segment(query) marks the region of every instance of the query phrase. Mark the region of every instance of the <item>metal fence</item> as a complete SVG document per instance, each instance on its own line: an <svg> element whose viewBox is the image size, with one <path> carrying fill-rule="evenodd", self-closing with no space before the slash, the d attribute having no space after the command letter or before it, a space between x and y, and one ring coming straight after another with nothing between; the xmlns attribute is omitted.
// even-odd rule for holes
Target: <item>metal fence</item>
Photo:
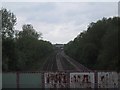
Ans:
<svg viewBox="0 0 120 90"><path fill-rule="evenodd" d="M41 73L20 73L19 76L19 87L22 88L42 88L42 77Z"/></svg>
<svg viewBox="0 0 120 90"><path fill-rule="evenodd" d="M12 73L3 73L2 76L2 88L94 88L119 88L120 90L120 73L114 72L18 72L14 73L10 72Z"/></svg>
<svg viewBox="0 0 120 90"><path fill-rule="evenodd" d="M116 72L98 72L98 88L118 88L118 73Z"/></svg>
<svg viewBox="0 0 120 90"><path fill-rule="evenodd" d="M2 76L2 88L17 88L17 74L15 73L3 73Z"/></svg>
<svg viewBox="0 0 120 90"><path fill-rule="evenodd" d="M42 74L40 73L33 72L35 73L31 72L26 72L28 73L3 73L2 82L2 88L42 88L43 84L42 86Z"/></svg>
<svg viewBox="0 0 120 90"><path fill-rule="evenodd" d="M50 73L45 73L44 76L44 80L45 84L44 82L45 88L68 88L69 87L68 84L69 80L68 82L68 77L67 73L63 72L58 72L52 73L54 72L48 72Z"/></svg>
<svg viewBox="0 0 120 90"><path fill-rule="evenodd" d="M94 73L92 72L93 73L88 72L90 73L86 72L82 72L84 73L70 73L70 88L94 88L95 87L94 84L95 82L94 77Z"/></svg>

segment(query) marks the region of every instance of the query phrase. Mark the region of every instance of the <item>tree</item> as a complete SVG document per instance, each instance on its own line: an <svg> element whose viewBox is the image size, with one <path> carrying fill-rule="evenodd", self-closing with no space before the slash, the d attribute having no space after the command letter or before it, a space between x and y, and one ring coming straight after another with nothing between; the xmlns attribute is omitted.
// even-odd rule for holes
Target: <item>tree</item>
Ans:
<svg viewBox="0 0 120 90"><path fill-rule="evenodd" d="M53 53L53 46L50 42L42 40L42 33L38 33L33 27L31 24L27 24L23 25L22 29L23 29L22 31L16 30L14 30L14 27L16 23L16 16L11 12L6 9L3 8L0 12L2 12L2 18L0 19L2 23L2 27L0 28L1 30L0 34L2 35L2 40L1 39L0 41L2 41L2 66L3 71L20 71L29 70L33 69L31 67L37 62L41 63L42 61L43 63L43 58L44 58L48 57L50 53Z"/></svg>
<svg viewBox="0 0 120 90"><path fill-rule="evenodd" d="M27 70L31 68L35 62L42 62L42 59L48 56L49 53L53 52L53 48L51 43L46 41L40 40L39 41L39 36L40 38L42 34L40 32L40 34L36 32L32 25L28 24L24 24L22 28L23 30L19 32L17 37L16 40L16 52L18 57L17 58L18 62L17 66L19 70Z"/></svg>
<svg viewBox="0 0 120 90"><path fill-rule="evenodd" d="M2 8L0 11L2 14L1 22L2 22L1 32L2 36L2 65L3 63L2 67L3 65L3 70L6 70L11 69L12 70L16 68L16 66L15 61L16 63L15 54L15 45L13 37L14 35L14 27L16 23L16 17L12 12L7 10L8 9ZM12 68L11 66L12 63Z"/></svg>
<svg viewBox="0 0 120 90"><path fill-rule="evenodd" d="M86 31L84 31L77 36L74 40L69 42L69 43L65 45L65 50L66 54L70 56L82 64L90 68L94 69L111 70L120 70L120 60L118 59L119 57L118 47L119 41L119 33L118 31L120 27L120 17L115 17L111 18L104 18L101 20L96 21L98 22L91 22Z"/></svg>
<svg viewBox="0 0 120 90"><path fill-rule="evenodd" d="M24 30L20 32L19 35L20 38L25 37L23 38L27 37L30 37L36 39L41 38L42 37L42 33L40 33L36 32L32 25L30 24L25 24L27 25L23 25L22 29Z"/></svg>
<svg viewBox="0 0 120 90"><path fill-rule="evenodd" d="M7 10L8 9L2 8L0 11L1 13L2 11L2 37L3 39L9 37L9 38L13 38L14 31L14 27L16 23L17 18L16 17L12 12Z"/></svg>

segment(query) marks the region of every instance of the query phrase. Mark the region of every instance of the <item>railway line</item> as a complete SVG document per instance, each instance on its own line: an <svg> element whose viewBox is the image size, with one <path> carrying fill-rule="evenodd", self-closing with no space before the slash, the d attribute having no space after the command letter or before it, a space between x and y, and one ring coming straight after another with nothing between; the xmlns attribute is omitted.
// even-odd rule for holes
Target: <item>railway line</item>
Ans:
<svg viewBox="0 0 120 90"><path fill-rule="evenodd" d="M52 71L50 72L55 71L90 71L90 70L81 64L77 62L68 56L62 51L60 51L62 50L58 51L50 55L45 62L43 66L42 71L49 71L47 72Z"/></svg>
<svg viewBox="0 0 120 90"><path fill-rule="evenodd" d="M56 53L54 53L50 55L45 62L43 66L42 71L57 71L58 70L56 62L56 57L55 59Z"/></svg>

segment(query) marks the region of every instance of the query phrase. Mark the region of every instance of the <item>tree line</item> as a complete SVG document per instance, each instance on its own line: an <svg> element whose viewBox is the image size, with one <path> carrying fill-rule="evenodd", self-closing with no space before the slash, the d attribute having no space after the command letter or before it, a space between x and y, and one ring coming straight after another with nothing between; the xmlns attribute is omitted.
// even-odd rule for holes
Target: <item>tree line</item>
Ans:
<svg viewBox="0 0 120 90"><path fill-rule="evenodd" d="M119 49L118 47L119 43L119 33L118 31L120 27L120 17L114 17L112 18L104 18L95 22L90 23L86 31L84 31L77 36L74 40L64 45L64 49L65 53L71 57L87 67L92 69L103 70L120 70ZM2 35L2 67L3 71L21 71L26 70L31 67L34 63L35 62L43 62L44 58L48 57L50 53L53 53L54 51L53 45L48 41L42 40L42 33L38 33L33 27L31 24L26 24L22 26L22 31L16 30L15 31L15 26L17 22L17 19L15 15L10 11L9 11L3 7L0 11L2 17L0 20L1 23L2 21L2 27L0 27L0 38Z"/></svg>
<svg viewBox="0 0 120 90"><path fill-rule="evenodd" d="M98 22L94 22L90 23L86 31L84 31L77 36L73 41L71 41L65 45L64 49L65 53L76 60L80 63L91 69L96 70L114 70L119 71L120 69L120 63L119 54L120 54L118 50L120 49L118 48L120 37L118 37L119 33L120 23L120 17L114 17L110 18L104 18L101 20L96 21Z"/></svg>
<svg viewBox="0 0 120 90"><path fill-rule="evenodd" d="M2 67L3 71L22 71L30 69L32 65L36 62L43 62L44 59L42 58L46 58L49 54L54 52L53 45L48 41L42 40L42 33L38 33L33 27L31 24L26 24L22 26L22 31L18 30L15 30L15 26L17 22L17 19L13 12L6 10L8 9L2 8L0 11L2 15L2 20L1 18L2 25L0 35L1 33L2 39Z"/></svg>

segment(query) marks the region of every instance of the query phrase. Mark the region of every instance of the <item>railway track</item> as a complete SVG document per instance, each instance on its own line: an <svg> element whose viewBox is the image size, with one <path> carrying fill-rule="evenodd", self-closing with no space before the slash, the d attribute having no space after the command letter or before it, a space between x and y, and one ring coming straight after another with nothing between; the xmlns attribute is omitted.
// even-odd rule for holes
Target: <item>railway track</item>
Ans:
<svg viewBox="0 0 120 90"><path fill-rule="evenodd" d="M43 69L41 70L46 71L90 71L90 70L81 64L69 57L62 51L58 51L58 52L52 54L48 57L43 66Z"/></svg>
<svg viewBox="0 0 120 90"><path fill-rule="evenodd" d="M73 65L76 71L92 71L86 67L73 59L68 56L62 51L61 54L71 65Z"/></svg>
<svg viewBox="0 0 120 90"><path fill-rule="evenodd" d="M54 53L50 55L45 62L43 66L42 71L49 71L47 72L52 71L57 71L58 70L56 62L56 57L55 59L56 54Z"/></svg>
<svg viewBox="0 0 120 90"><path fill-rule="evenodd" d="M69 71L70 70L75 71L75 67L66 60L66 58L64 58L61 54L61 52L59 55L60 61L64 70L65 71Z"/></svg>

